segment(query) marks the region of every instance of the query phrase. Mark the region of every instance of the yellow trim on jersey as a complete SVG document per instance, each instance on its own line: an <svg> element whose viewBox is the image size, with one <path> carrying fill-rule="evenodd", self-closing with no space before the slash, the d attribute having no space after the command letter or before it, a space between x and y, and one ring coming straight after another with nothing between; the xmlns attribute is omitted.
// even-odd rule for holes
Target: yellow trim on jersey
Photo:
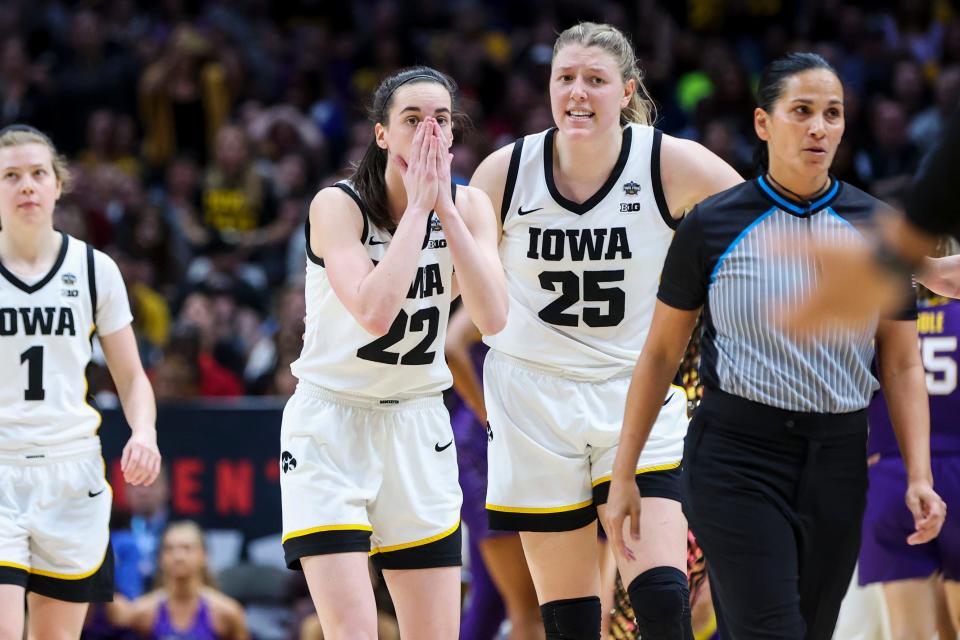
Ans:
<svg viewBox="0 0 960 640"><path fill-rule="evenodd" d="M588 507L594 502L590 499L585 501L571 505L559 507L548 507L544 508L536 507L512 507L499 505L495 505L488 503L485 506L486 509L494 511L513 513L536 514L546 514L566 512Z"/></svg>
<svg viewBox="0 0 960 640"><path fill-rule="evenodd" d="M33 575L64 580L80 580L88 578L100 570L106 558L106 553L110 551L109 544L106 550L104 556L96 567L89 571L79 574L65 574L26 566L15 563L0 561L0 566L10 567L23 570Z"/></svg>
<svg viewBox="0 0 960 640"><path fill-rule="evenodd" d="M334 531L363 531L372 532L372 528L368 525L358 524L344 524L340 525L331 525L321 526L295 531L283 536L281 543L284 543L293 538L301 537L315 533Z"/></svg>
<svg viewBox="0 0 960 640"><path fill-rule="evenodd" d="M646 473L676 469L681 465L681 460L674 463L669 463L651 466L649 467L639 468L635 471L635 475L640 475ZM592 482L592 487L595 487L602 483L610 481L612 477L612 473L611 475L607 475L597 479Z"/></svg>
<svg viewBox="0 0 960 640"><path fill-rule="evenodd" d="M450 528L443 532L427 538L407 543L377 548L372 550L369 554L371 556L380 553L387 553L411 548L421 546L432 543L452 535L460 526L461 522L459 518L452 528Z"/></svg>

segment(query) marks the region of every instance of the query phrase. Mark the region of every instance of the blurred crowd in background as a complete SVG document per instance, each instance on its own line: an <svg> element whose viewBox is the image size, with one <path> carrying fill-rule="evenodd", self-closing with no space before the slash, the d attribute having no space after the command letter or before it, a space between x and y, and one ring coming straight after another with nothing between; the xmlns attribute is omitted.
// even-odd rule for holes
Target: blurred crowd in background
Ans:
<svg viewBox="0 0 960 640"><path fill-rule="evenodd" d="M288 366L299 354L303 331L304 223L311 198L319 189L347 176L373 135L366 109L372 91L384 75L410 64L427 64L451 74L460 85L460 105L472 124L458 133L453 171L466 181L484 155L522 135L553 126L546 87L555 34L579 20L609 22L632 36L658 109L657 126L670 134L698 140L748 177L754 176L753 88L764 63L791 50L814 50L834 64L845 85L846 133L833 167L836 175L895 205L960 97L960 6L947 0L676 0L672 1L366 0L335 2L320 0L90 0L5 0L0 3L0 126L26 122L48 132L72 165L76 182L57 207L57 227L108 252L118 262L128 287L141 354L160 401L220 396L289 395L296 384ZM165 479L120 528L114 542L118 556L118 588L132 599L148 588L167 515ZM297 637L311 607L301 580L291 591L262 570L228 577L233 595L255 586L280 597L274 611L260 611L260 637ZM112 403L111 381L102 368L93 367L90 386L104 405ZM255 628L259 614L247 607Z"/></svg>
<svg viewBox="0 0 960 640"><path fill-rule="evenodd" d="M847 131L833 168L838 176L894 203L939 132L945 116L960 94L960 11L947 0L846 1L842 0L700 0L654 1L358 0L352 2L241 0L90 1L8 0L0 4L0 125L23 121L47 131L75 168L75 187L57 208L58 227L92 243L117 259L128 285L142 356L161 399L291 393L295 384L288 367L300 350L303 317L304 219L315 191L347 175L373 134L365 109L377 81L395 69L416 63L434 66L452 75L461 86L461 105L473 125L460 133L454 152L454 171L465 180L486 154L517 137L552 126L546 86L554 36L569 24L586 19L612 23L632 36L658 109L658 126L668 133L699 140L747 176L753 175L752 88L765 61L793 50L817 50L836 66L845 84ZM110 400L109 376L93 374L92 387L105 402Z"/></svg>

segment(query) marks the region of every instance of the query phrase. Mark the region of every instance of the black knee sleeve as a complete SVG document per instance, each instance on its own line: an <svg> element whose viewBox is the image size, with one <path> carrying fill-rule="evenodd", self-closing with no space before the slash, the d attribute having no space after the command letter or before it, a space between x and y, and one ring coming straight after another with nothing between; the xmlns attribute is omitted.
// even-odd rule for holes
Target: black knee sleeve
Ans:
<svg viewBox="0 0 960 640"><path fill-rule="evenodd" d="M546 640L599 640L600 636L601 608L600 598L594 596L552 601L543 604L540 608L546 635Z"/></svg>
<svg viewBox="0 0 960 640"><path fill-rule="evenodd" d="M640 637L652 640L693 640L689 600L689 590L686 575L676 568L662 566L650 569L635 578L628 587L628 595L636 617Z"/></svg>

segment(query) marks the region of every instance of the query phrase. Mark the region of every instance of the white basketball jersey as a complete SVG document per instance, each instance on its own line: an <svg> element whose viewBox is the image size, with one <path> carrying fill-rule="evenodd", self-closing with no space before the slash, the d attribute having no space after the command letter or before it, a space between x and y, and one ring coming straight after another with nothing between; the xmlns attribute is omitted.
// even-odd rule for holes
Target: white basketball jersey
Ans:
<svg viewBox="0 0 960 640"><path fill-rule="evenodd" d="M379 399L402 399L441 392L453 383L444 355L444 344L451 300L453 263L437 214L430 214L416 273L413 283L398 283L409 290L399 313L385 336L375 337L366 331L339 300L331 287L322 259L312 253L309 243L310 230L309 219L306 228L307 243L305 340L301 355L290 367L297 378L334 391ZM350 183L344 180L336 185L350 195L359 207L364 221L362 242L374 265L384 256L392 238L391 234L371 224L364 205Z"/></svg>
<svg viewBox="0 0 960 640"><path fill-rule="evenodd" d="M574 379L602 380L629 374L644 345L653 313L662 267L677 224L668 213L659 177L660 132L652 127L632 124L624 128L620 156L606 183L584 203L578 204L563 197L555 186L553 170L553 145L555 128L517 140L510 163L502 208L503 231L498 250L505 269L510 306L506 329L484 340L494 349Z"/></svg>
<svg viewBox="0 0 960 640"><path fill-rule="evenodd" d="M108 256L65 234L61 234L62 242L58 257L49 272L36 282L27 283L0 263L0 381L0 450L9 451L43 448L95 437L101 421L100 413L88 402L88 385L85 374L91 356L94 331L106 336L125 326L132 320L124 286L117 266Z"/></svg>

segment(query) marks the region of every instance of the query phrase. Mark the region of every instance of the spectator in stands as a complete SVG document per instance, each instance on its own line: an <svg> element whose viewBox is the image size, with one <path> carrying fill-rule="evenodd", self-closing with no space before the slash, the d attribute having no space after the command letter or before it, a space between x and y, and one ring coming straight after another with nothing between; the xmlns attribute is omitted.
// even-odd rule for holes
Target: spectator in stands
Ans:
<svg viewBox="0 0 960 640"><path fill-rule="evenodd" d="M234 362L238 354L231 343L232 325L224 325L216 321L213 298L207 290L195 290L187 295L181 307L173 337L167 351L179 358L196 372L197 390L202 397L243 395L244 387L239 375L230 369L224 361Z"/></svg>
<svg viewBox="0 0 960 640"><path fill-rule="evenodd" d="M157 571L157 552L160 546L160 539L168 523L170 492L168 471L164 465L154 483L148 486L125 486L125 494L130 513L129 528L112 531L111 540L116 560L115 569L115 590L128 599L138 598L147 591Z"/></svg>
<svg viewBox="0 0 960 640"><path fill-rule="evenodd" d="M245 640L249 638L243 609L239 603L216 589L207 565L207 553L202 530L192 521L179 521L169 525L162 536L158 559L159 572L156 589L132 601L120 597L107 607L108 618L114 625L131 628L143 636L160 639L171 638Z"/></svg>
<svg viewBox="0 0 960 640"><path fill-rule="evenodd" d="M919 155L908 135L907 126L908 122L905 108L899 103L889 98L881 98L873 103L871 113L871 129L872 135L856 159L857 168L861 179L867 186L869 192L885 196L907 185L917 166Z"/></svg>
<svg viewBox="0 0 960 640"><path fill-rule="evenodd" d="M960 64L942 69L937 78L934 91L935 99L934 103L916 115L910 123L909 132L911 139L923 155L929 152L941 137L945 123L950 114L960 103Z"/></svg>
<svg viewBox="0 0 960 640"><path fill-rule="evenodd" d="M189 154L203 162L208 157L208 153L220 128L226 120L232 100L226 69L216 58L207 40L192 27L181 26L172 34L160 58L146 69L140 79L139 94L140 113L145 130L143 152L147 160L153 167L160 169L178 154Z"/></svg>
<svg viewBox="0 0 960 640"><path fill-rule="evenodd" d="M14 36L5 41L0 48L0 127L17 122L38 121L43 115L41 111L44 105L42 88L46 82L46 69L29 58L22 37Z"/></svg>

